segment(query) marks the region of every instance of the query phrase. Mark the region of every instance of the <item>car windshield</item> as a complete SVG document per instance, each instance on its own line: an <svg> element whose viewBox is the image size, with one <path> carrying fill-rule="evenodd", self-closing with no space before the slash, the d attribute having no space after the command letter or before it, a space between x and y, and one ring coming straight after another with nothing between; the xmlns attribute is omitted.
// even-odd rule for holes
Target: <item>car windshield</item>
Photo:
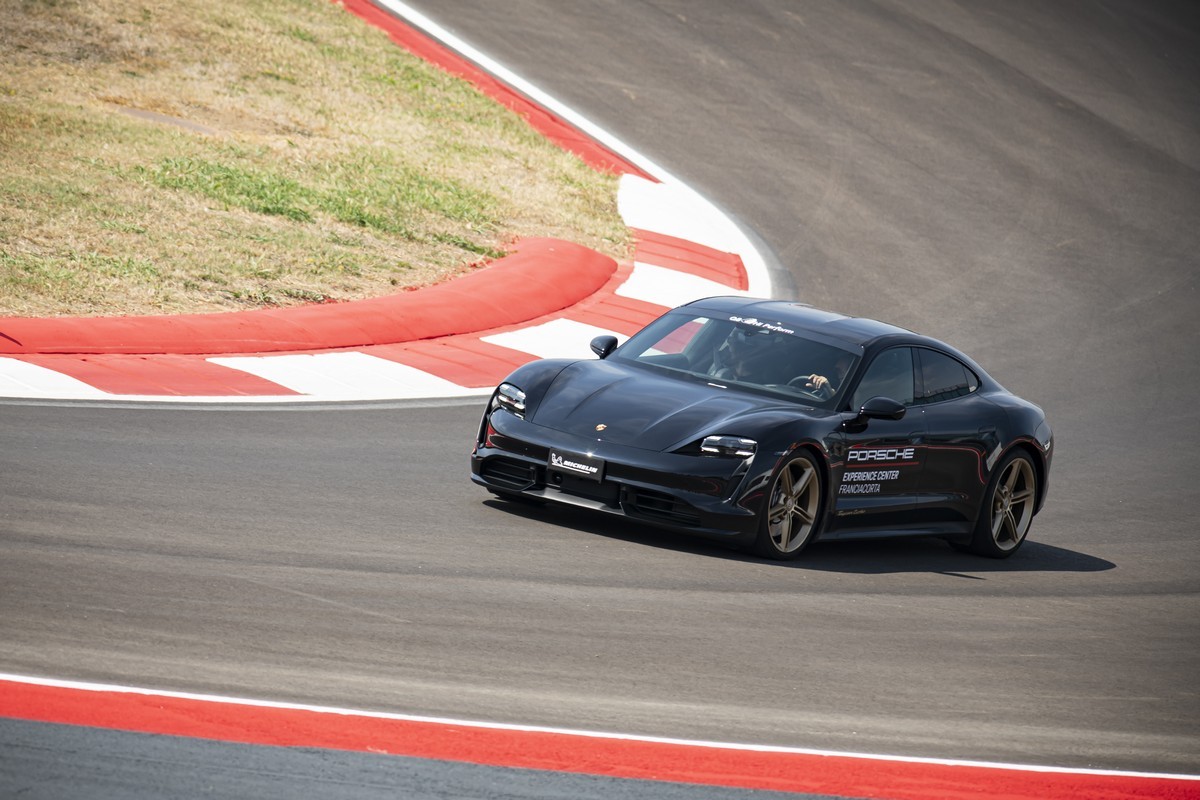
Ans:
<svg viewBox="0 0 1200 800"><path fill-rule="evenodd" d="M744 318L734 315L710 317L678 310L662 317L637 334L613 353L612 358L682 374L713 384L767 394L822 408L832 408L835 400L842 392L845 379L852 374L860 356L855 351L792 329L784 322Z"/></svg>

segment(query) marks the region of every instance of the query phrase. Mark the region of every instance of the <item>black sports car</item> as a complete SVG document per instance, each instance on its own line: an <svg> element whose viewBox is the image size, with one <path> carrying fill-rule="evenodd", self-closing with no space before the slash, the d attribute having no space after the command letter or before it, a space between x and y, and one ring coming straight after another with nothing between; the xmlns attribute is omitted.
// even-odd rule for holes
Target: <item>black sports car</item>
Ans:
<svg viewBox="0 0 1200 800"><path fill-rule="evenodd" d="M1053 449L1051 429L1040 408L1006 391L969 357L941 342L880 322L836 314L789 302L719 296L672 309L618 347L616 337L600 336L590 343L599 360L542 360L519 367L496 389L483 416L471 458L472 479L500 497L568 503L721 540L778 560L795 557L812 540L922 535L940 537L985 556L1003 558L1017 551L1045 500Z"/></svg>

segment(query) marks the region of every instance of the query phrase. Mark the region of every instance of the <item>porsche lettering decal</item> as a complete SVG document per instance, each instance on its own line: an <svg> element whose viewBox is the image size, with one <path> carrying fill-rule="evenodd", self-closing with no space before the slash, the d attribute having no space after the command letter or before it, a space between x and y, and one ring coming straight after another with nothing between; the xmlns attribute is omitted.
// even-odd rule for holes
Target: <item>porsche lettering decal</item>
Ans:
<svg viewBox="0 0 1200 800"><path fill-rule="evenodd" d="M872 448L850 449L847 454L847 461L853 463L881 463L911 461L915 459L916 453L916 447L907 447L905 448Z"/></svg>

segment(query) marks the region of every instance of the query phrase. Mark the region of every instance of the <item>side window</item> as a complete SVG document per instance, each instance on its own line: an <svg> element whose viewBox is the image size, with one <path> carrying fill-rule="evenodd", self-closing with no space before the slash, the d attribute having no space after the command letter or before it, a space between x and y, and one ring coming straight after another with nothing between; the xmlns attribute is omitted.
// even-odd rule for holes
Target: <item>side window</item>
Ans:
<svg viewBox="0 0 1200 800"><path fill-rule="evenodd" d="M934 403L970 394L978 389L979 383L974 373L958 360L940 352L923 348L918 351L918 359L920 367L916 401L920 404Z"/></svg>
<svg viewBox="0 0 1200 800"><path fill-rule="evenodd" d="M884 396L898 401L909 407L914 404L914 386L913 353L911 348L899 347L886 350L876 356L862 378L851 399L851 408L857 409L870 398L877 396Z"/></svg>

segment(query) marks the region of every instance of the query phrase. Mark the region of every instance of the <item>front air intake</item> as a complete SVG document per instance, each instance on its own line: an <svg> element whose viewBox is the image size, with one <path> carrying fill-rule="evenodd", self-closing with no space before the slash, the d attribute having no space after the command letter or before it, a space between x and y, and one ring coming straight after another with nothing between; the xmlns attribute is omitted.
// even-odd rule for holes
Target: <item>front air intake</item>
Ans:
<svg viewBox="0 0 1200 800"><path fill-rule="evenodd" d="M633 516L638 516L670 523L677 526L700 527L701 519L691 506L678 500L670 495L641 488L629 492L626 498L626 511Z"/></svg>
<svg viewBox="0 0 1200 800"><path fill-rule="evenodd" d="M532 488L538 483L539 469L536 465L501 457L495 457L486 460L481 466L480 471L481 477L490 484L503 488L520 491Z"/></svg>

